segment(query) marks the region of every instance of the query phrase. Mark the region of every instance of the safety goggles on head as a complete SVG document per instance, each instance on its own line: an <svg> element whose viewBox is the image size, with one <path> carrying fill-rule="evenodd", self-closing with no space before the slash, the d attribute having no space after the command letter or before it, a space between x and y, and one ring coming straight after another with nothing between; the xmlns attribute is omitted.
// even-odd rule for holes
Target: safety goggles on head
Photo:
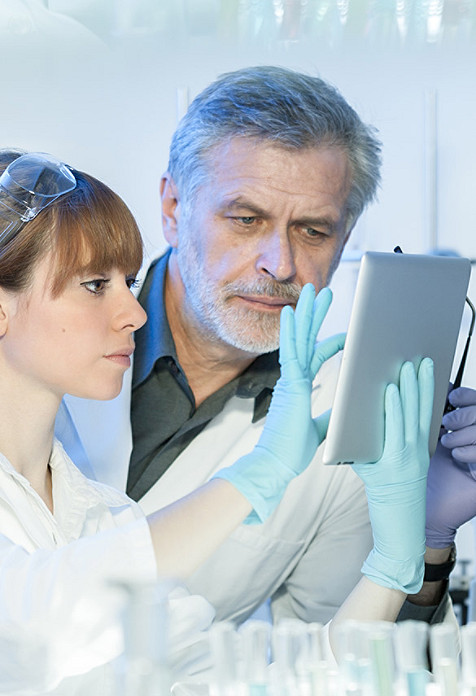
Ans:
<svg viewBox="0 0 476 696"><path fill-rule="evenodd" d="M12 239L22 228L25 224L37 216L39 212L59 197L76 188L76 180L72 172L66 165L47 154L41 153L26 153L13 160L0 177L0 247Z"/></svg>

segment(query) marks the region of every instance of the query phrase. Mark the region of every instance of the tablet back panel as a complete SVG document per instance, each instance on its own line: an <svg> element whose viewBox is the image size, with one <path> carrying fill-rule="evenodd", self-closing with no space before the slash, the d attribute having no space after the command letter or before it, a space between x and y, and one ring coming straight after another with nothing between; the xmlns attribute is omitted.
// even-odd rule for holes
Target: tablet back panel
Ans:
<svg viewBox="0 0 476 696"><path fill-rule="evenodd" d="M384 438L384 394L387 383L398 383L401 364L406 360L411 360L417 368L423 356L430 356L435 362L435 391L433 415L430 438L430 453L435 451L442 418L471 269L469 259L390 253L368 252L362 258L335 397L323 457L324 464L334 464L375 461L382 455Z"/></svg>

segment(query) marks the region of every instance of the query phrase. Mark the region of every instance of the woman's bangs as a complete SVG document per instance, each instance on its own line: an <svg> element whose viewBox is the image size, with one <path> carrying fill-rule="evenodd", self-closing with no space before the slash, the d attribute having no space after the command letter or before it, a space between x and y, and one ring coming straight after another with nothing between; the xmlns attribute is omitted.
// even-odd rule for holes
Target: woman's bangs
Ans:
<svg viewBox="0 0 476 696"><path fill-rule="evenodd" d="M114 267L127 274L136 274L142 265L143 253L143 244L136 222L123 200L107 189L84 201L82 206L72 204L58 209L55 223L56 239L56 271L53 292L59 294L72 275L93 272L106 272Z"/></svg>

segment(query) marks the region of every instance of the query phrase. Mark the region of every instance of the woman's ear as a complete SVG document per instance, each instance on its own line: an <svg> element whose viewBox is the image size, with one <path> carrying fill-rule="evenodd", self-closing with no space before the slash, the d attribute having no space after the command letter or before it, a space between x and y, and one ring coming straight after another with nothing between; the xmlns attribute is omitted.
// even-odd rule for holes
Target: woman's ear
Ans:
<svg viewBox="0 0 476 696"><path fill-rule="evenodd" d="M160 187L160 193L162 205L162 219L163 231L165 238L171 247L177 247L178 241L178 216L179 200L177 187L168 170L161 178Z"/></svg>
<svg viewBox="0 0 476 696"><path fill-rule="evenodd" d="M6 333L8 325L8 318L9 314L7 297L4 291L0 288L0 338L4 336Z"/></svg>

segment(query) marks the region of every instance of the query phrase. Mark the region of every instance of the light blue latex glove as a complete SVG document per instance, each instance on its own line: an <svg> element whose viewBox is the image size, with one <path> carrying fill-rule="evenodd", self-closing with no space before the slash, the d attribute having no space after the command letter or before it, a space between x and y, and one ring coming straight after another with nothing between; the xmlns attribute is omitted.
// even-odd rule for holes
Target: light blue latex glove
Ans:
<svg viewBox="0 0 476 696"><path fill-rule="evenodd" d="M315 299L315 289L310 283L303 287L295 312L288 306L284 307L281 314L279 359L281 366L281 376L276 384L263 431L257 444L252 452L242 457L230 467L225 468L216 473L215 477L227 479L251 502L254 510L246 520L247 524L264 521L274 510L280 501L290 481L307 467L327 432L329 411L314 420L311 415L311 400L312 382L322 364L344 347L345 334L339 334L316 344L316 337L333 298L330 289L324 288Z"/></svg>
<svg viewBox="0 0 476 696"><path fill-rule="evenodd" d="M385 444L381 459L373 463L351 465L365 484L374 541L374 546L362 568L364 574L379 585L400 590L408 594L416 594L421 588L424 572L426 490L429 462L428 444L433 402L434 381L433 376L433 362L426 357L420 364L417 378L413 364L409 362L403 364L400 374L400 388L393 384L388 385L385 395Z"/></svg>
<svg viewBox="0 0 476 696"><path fill-rule="evenodd" d="M476 516L476 389L461 387L450 391L449 400L456 409L444 415L442 421L443 426L437 448L430 462L427 490L427 520L426 524L427 546L433 548L445 548L451 546L455 538L457 529L462 525Z"/></svg>

